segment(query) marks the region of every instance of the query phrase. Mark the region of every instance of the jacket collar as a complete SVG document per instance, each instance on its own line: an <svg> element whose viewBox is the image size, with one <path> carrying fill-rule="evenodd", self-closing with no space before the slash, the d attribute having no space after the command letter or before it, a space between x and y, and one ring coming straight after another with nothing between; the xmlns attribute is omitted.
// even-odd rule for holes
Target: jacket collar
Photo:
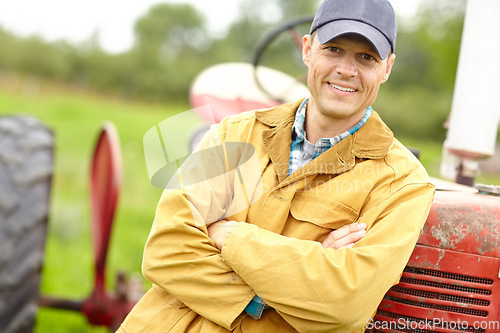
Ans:
<svg viewBox="0 0 500 333"><path fill-rule="evenodd" d="M317 173L328 174L336 174L348 171L354 167L356 158L361 159L377 159L384 158L389 152L392 146L394 137L392 132L381 119L378 114L374 111L366 123L355 133L346 138L328 150L303 168L293 174L290 178L290 182L294 181L301 177ZM295 113L303 99L295 102L284 104L274 108L256 111L257 120L270 127L262 132L262 136L265 149L274 164L280 183L288 177L288 170L292 129Z"/></svg>
<svg viewBox="0 0 500 333"><path fill-rule="evenodd" d="M305 98L303 98L297 101L279 105L273 108L267 109L259 110L255 112L257 120L261 122L270 127L275 127L287 122L291 119L293 123L293 121L297 110L300 105Z"/></svg>

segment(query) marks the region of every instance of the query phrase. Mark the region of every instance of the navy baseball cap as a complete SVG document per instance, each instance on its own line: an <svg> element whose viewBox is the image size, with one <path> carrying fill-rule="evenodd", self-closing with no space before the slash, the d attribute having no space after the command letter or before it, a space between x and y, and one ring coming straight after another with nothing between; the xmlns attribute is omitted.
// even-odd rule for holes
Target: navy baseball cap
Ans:
<svg viewBox="0 0 500 333"><path fill-rule="evenodd" d="M375 48L381 59L385 59L391 50L395 51L397 28L397 24L395 14L392 6L388 0L325 0L321 5L317 11L311 26L310 33L317 31L318 40L321 44L325 44L333 39L342 35L352 33L361 35L367 39Z"/></svg>

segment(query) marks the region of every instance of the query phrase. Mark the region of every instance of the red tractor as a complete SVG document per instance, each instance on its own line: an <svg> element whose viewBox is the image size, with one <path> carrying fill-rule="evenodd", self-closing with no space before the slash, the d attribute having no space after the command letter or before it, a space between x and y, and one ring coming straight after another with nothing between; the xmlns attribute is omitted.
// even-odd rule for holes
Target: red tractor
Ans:
<svg viewBox="0 0 500 333"><path fill-rule="evenodd" d="M499 117L500 66L492 55L500 54L500 43L493 43L484 32L500 27L497 17L500 12L500 3L496 0L475 0L468 3L457 80L442 169L443 175L454 178L456 183L434 179L437 189L432 208L417 245L397 285L390 289L379 306L375 317L367 321L367 328L373 332L500 332L500 187L479 185L472 187L480 159L493 155ZM38 291L48 211L48 202L52 169L52 136L49 130L32 118L0 118L0 332L27 332L32 331L37 305L83 312L91 324L116 328L136 301L129 298L123 274L118 276L116 293L108 293L104 287L107 250L121 182L121 165L118 138L111 123L105 126L97 142L91 173L91 195L94 245L95 289L87 299L78 301L52 298L38 295ZM165 151L166 140L157 136L173 122L161 123L145 135L145 156L151 183L159 187L165 186L169 176L189 153L210 124L216 123L229 114L275 105L308 94L306 87L289 75L260 65L264 50L283 32L291 32L293 40L300 46L300 34L294 28L311 23L312 17L305 17L285 24L268 35L258 47L253 65L240 63L222 64L208 69L200 74L193 83L190 96L194 110L177 118L184 124L178 131L184 133L184 145L172 155L160 160L150 159L153 152ZM157 151L148 142L161 142ZM482 114L471 116L470 111L480 109ZM480 54L475 53L478 44L482 48ZM176 147L182 141L177 136Z"/></svg>

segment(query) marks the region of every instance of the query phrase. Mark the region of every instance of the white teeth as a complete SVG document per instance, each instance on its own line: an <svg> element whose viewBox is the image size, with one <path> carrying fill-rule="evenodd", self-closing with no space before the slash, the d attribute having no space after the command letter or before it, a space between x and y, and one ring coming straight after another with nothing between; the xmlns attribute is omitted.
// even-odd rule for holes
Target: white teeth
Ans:
<svg viewBox="0 0 500 333"><path fill-rule="evenodd" d="M346 92L354 92L357 90L348 88L343 87L333 84L329 83L329 85L336 89Z"/></svg>

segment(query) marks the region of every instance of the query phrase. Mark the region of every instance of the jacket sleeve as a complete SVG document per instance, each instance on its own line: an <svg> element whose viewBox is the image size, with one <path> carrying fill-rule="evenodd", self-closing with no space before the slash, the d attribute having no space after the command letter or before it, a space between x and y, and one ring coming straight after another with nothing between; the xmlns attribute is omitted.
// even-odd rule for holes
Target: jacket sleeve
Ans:
<svg viewBox="0 0 500 333"><path fill-rule="evenodd" d="M146 278L178 299L195 312L221 326L230 329L236 325L241 314L251 299L255 296L255 292L222 260L220 252L209 238L207 232L207 225L224 217L227 209L233 202L233 175L229 172L223 157L224 151L209 135L202 146L206 150L200 149L189 157L164 191L158 205L153 226L145 246L142 270Z"/></svg>
<svg viewBox="0 0 500 333"><path fill-rule="evenodd" d="M323 248L319 242L288 238L246 223L241 223L230 231L224 244L222 255L225 262L261 297L291 325L300 332L351 332L363 329L387 291L399 278L407 262L416 243L429 211L435 187L430 184L407 184L394 193L386 200L365 212L358 220L372 226L365 236L351 248L344 248L337 250Z"/></svg>

